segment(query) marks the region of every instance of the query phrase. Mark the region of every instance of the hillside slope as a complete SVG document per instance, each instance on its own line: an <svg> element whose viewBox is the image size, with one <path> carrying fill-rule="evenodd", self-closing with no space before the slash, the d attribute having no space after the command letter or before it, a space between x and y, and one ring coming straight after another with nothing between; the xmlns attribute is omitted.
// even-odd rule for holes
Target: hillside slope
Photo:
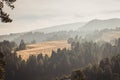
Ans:
<svg viewBox="0 0 120 80"><path fill-rule="evenodd" d="M84 31L82 30L87 31L100 30L102 29L109 28L109 29L112 28L120 27L120 19L116 18L111 19L103 20L95 19L90 21L82 27L78 29L81 31Z"/></svg>
<svg viewBox="0 0 120 80"><path fill-rule="evenodd" d="M72 23L68 24L58 25L51 27L40 29L35 30L32 32L41 32L48 33L62 31L69 31L74 30L72 31L76 30L81 27L86 23L84 22L79 22L75 23Z"/></svg>

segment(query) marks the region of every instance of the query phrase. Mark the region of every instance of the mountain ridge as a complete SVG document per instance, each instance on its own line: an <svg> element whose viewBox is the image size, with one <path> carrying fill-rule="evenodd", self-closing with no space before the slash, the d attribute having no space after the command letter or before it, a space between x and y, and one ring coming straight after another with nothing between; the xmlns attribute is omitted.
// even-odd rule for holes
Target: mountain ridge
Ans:
<svg viewBox="0 0 120 80"><path fill-rule="evenodd" d="M74 31L78 29L78 28L83 26L85 23L86 22L77 22L75 23L63 24L50 27L39 29L31 31L34 32L41 32L48 33L62 31Z"/></svg>
<svg viewBox="0 0 120 80"><path fill-rule="evenodd" d="M90 31L99 30L107 28L111 29L112 28L120 27L120 19L118 18L113 18L109 19L102 20L98 19L95 19L90 21L80 28L79 29L79 30Z"/></svg>

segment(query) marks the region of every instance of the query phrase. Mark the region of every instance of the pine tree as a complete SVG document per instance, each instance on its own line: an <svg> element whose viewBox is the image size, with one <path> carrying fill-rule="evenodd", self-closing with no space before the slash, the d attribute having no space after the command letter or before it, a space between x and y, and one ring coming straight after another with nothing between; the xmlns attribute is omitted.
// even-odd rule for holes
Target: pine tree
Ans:
<svg viewBox="0 0 120 80"><path fill-rule="evenodd" d="M5 65L4 56L2 52L0 52L0 80L4 80L5 69Z"/></svg>
<svg viewBox="0 0 120 80"><path fill-rule="evenodd" d="M19 47L19 50L23 50L27 47L26 46L24 42L24 40L21 40Z"/></svg>

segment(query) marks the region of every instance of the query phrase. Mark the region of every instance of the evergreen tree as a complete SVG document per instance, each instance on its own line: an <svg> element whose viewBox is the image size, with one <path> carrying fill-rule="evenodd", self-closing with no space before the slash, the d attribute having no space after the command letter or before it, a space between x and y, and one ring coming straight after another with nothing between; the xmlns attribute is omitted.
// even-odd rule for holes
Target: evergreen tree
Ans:
<svg viewBox="0 0 120 80"><path fill-rule="evenodd" d="M4 80L5 76L5 63L4 56L2 52L0 52L0 80Z"/></svg>
<svg viewBox="0 0 120 80"><path fill-rule="evenodd" d="M25 45L24 40L21 40L19 47L19 50L24 50L26 47L26 43Z"/></svg>

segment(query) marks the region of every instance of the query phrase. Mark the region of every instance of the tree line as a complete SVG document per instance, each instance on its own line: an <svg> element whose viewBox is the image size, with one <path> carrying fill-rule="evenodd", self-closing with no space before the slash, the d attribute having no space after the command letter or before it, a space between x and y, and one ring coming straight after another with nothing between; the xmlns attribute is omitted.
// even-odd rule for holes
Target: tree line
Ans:
<svg viewBox="0 0 120 80"><path fill-rule="evenodd" d="M105 58L101 60L99 64L89 65L86 67L82 69L76 70L71 73L71 75L67 75L60 78L56 78L56 80L120 80L120 54L115 56L114 56L110 58Z"/></svg>
<svg viewBox="0 0 120 80"><path fill-rule="evenodd" d="M57 52L53 51L52 52L51 57L48 57L48 55L43 56L42 54L36 55L38 56L32 55L30 55L29 59L26 61L21 58L21 56L18 57L14 48L19 47L13 42L6 41L0 42L0 52L2 52L5 56L6 63L5 70L6 74L5 75L6 80L52 80L57 78L55 77L60 77L64 75L65 74L69 74L75 69L86 67L88 65L90 65L97 64L98 66L99 62L104 65L104 62L102 63L99 61L106 57L110 57L114 55L120 54L120 39L116 40L116 44L112 45L112 44L106 42L102 43L90 41L89 42L85 41L82 42L76 38L71 41L71 50L63 49L58 49ZM90 75L92 71L93 70L90 70L90 72L88 70L88 73L86 71L86 74ZM91 69L95 69L99 72L99 69L96 69L97 67L95 68L91 68ZM114 67L118 67L120 66L116 66ZM89 79L87 80L91 80L93 79ZM96 74L96 71L95 73L92 74ZM118 71L117 69L116 71ZM96 80L95 78L94 80ZM23 44L23 41L22 42Z"/></svg>

